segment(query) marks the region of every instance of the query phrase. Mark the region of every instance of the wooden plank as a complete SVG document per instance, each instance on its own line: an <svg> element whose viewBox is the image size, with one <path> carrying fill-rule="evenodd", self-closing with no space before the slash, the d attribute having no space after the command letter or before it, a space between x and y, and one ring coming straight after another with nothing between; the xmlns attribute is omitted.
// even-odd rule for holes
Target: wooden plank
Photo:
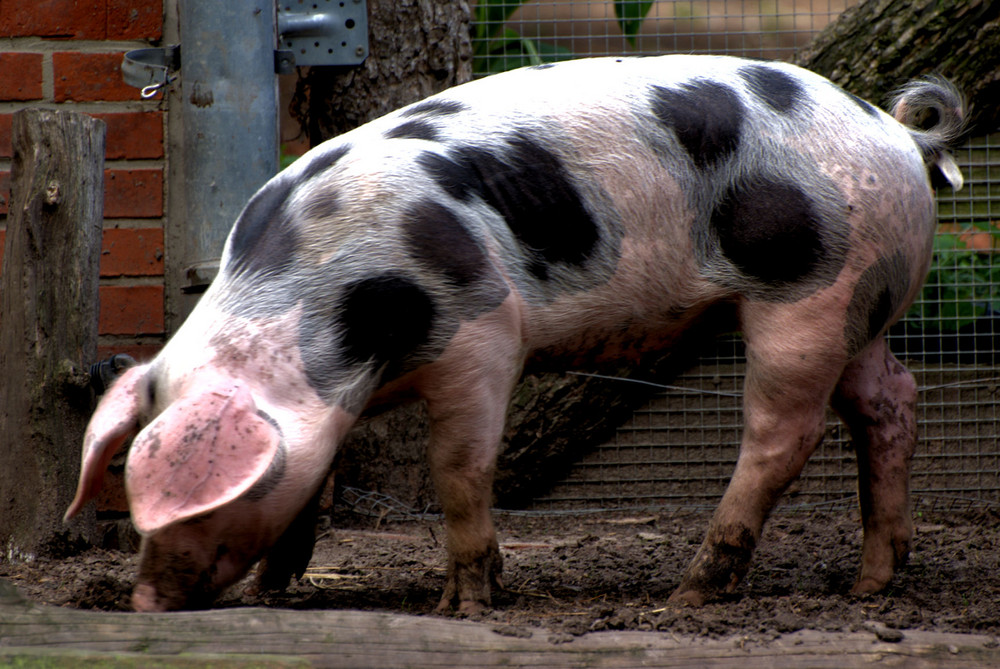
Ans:
<svg viewBox="0 0 1000 669"><path fill-rule="evenodd" d="M115 660L115 666L193 666L184 663L217 661L219 666L419 667L637 667L722 667L739 665L743 669L796 667L841 668L874 665L954 668L1000 666L1000 649L992 637L906 630L898 642L881 641L874 632L832 633L804 630L768 641L736 637L710 639L679 636L666 632L596 632L574 637L537 628L496 628L491 623L380 612L344 610L299 611L253 608L155 614L106 613L37 605L9 595L0 597L0 664L52 661L53 667L63 660Z"/></svg>

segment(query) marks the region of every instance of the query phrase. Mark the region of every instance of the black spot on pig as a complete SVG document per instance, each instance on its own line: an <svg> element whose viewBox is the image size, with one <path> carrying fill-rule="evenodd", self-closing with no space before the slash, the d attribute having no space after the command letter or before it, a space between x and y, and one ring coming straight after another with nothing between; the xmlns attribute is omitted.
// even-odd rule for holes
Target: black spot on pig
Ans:
<svg viewBox="0 0 1000 669"><path fill-rule="evenodd" d="M859 278L847 310L845 322L844 335L848 357L854 357L870 342L881 333L901 307L909 288L910 268L908 260L901 251L887 258L881 258L866 269Z"/></svg>
<svg viewBox="0 0 1000 669"><path fill-rule="evenodd" d="M412 207L403 217L403 230L410 253L417 262L432 270L439 271L457 286L466 286L478 280L486 270L486 256L478 244L453 211L437 202L428 199Z"/></svg>
<svg viewBox="0 0 1000 669"><path fill-rule="evenodd" d="M442 116L460 113L466 109L466 105L460 101L454 100L429 99L425 101L417 103L407 108L401 112L401 116L406 117L421 116Z"/></svg>
<svg viewBox="0 0 1000 669"><path fill-rule="evenodd" d="M805 98L802 87L797 79L784 71L768 66L755 64L740 69L738 73L746 82L751 92L773 109L779 112L788 113Z"/></svg>
<svg viewBox="0 0 1000 669"><path fill-rule="evenodd" d="M672 129L697 166L703 169L714 166L733 154L739 145L744 108L735 92L727 86L716 82L699 80L674 88L652 86L650 101L652 112L661 123Z"/></svg>
<svg viewBox="0 0 1000 669"><path fill-rule="evenodd" d="M428 152L418 158L418 162L447 193L463 202L475 197L481 198L501 215L531 260L527 269L541 280L548 277L547 263L582 264L591 256L600 238L598 228L558 157L535 141L521 134L516 134L510 139L508 151L494 151L475 146L455 148L447 157Z"/></svg>
<svg viewBox="0 0 1000 669"><path fill-rule="evenodd" d="M392 274L383 274L361 280L347 286L338 305L342 330L341 346L343 356L351 363L375 362L376 366L400 361L428 341L436 314L435 306L429 295L418 285L405 277Z"/></svg>
<svg viewBox="0 0 1000 669"><path fill-rule="evenodd" d="M274 179L253 196L239 216L230 236L230 262L235 273L256 273L270 275L280 274L293 264L298 243L298 235L284 210L284 205L293 185L289 180Z"/></svg>
<svg viewBox="0 0 1000 669"><path fill-rule="evenodd" d="M333 215L340 206L340 195L337 190L328 184L319 184L315 187L310 189L302 201L299 214L302 218L315 220L327 218Z"/></svg>
<svg viewBox="0 0 1000 669"><path fill-rule="evenodd" d="M503 215L514 234L526 247L542 257L547 262L583 263L593 251L599 239L599 232L559 159L552 153L525 137L515 137L511 143L513 151L508 157L508 167L498 173L485 175L483 198Z"/></svg>
<svg viewBox="0 0 1000 669"><path fill-rule="evenodd" d="M339 145L318 153L310 157L308 163L300 174L298 182L303 183L311 179L318 174L334 166L342 157L348 153L351 147L348 145Z"/></svg>
<svg viewBox="0 0 1000 669"><path fill-rule="evenodd" d="M784 284L796 282L808 276L815 268L826 260L827 251L824 247L822 236L823 221L809 196L795 185L766 179L758 179L747 184L729 189L712 214L711 226L717 237L723 254L747 276L768 284Z"/></svg>
<svg viewBox="0 0 1000 669"><path fill-rule="evenodd" d="M469 163L468 156L479 149L468 148L462 150L462 157L458 157L454 160L443 155L429 151L421 154L415 160L447 194L458 200L467 201L472 195L475 185L479 179ZM483 152L483 158L492 158L491 154Z"/></svg>
<svg viewBox="0 0 1000 669"><path fill-rule="evenodd" d="M433 125L422 119L414 119L403 123L385 133L385 137L389 139L417 139L431 141L436 141L438 138L438 131Z"/></svg>

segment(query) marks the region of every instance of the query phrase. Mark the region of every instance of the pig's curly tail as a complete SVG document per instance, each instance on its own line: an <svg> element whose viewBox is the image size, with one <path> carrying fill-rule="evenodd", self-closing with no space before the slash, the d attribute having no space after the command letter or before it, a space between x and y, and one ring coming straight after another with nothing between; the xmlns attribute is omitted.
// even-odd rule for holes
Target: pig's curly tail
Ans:
<svg viewBox="0 0 1000 669"><path fill-rule="evenodd" d="M938 75L929 75L909 82L893 94L890 111L895 119L906 126L922 154L929 170L938 170L956 192L963 186L963 177L954 159L948 151L964 133L966 116L966 101L960 90L948 80Z"/></svg>

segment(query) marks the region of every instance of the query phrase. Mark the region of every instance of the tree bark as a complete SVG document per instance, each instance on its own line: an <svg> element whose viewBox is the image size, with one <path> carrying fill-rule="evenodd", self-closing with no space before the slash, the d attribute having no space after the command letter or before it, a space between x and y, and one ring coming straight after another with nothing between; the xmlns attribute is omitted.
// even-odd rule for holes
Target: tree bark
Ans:
<svg viewBox="0 0 1000 669"><path fill-rule="evenodd" d="M292 113L304 127L313 146L403 106L472 79L472 55L469 26L470 16L467 2L443 0L368 0L370 55L360 67L312 67L298 81L292 103Z"/></svg>
<svg viewBox="0 0 1000 669"><path fill-rule="evenodd" d="M14 114L12 122L13 155L11 201L0 290L0 378L4 387L0 403L0 545L9 558L39 554L57 554L82 537L89 541L95 533L93 516L66 529L61 519L74 494L85 427L91 407L89 376L83 363L97 358L98 265L100 256L103 210L105 123L80 113L27 109Z"/></svg>
<svg viewBox="0 0 1000 669"><path fill-rule="evenodd" d="M1000 3L993 0L867 0L847 10L804 48L795 59L797 64L827 77L859 97L881 105L892 91L914 78L932 72L944 75L962 90L971 104L968 129L971 134L988 134L1000 127L1000 21Z"/></svg>

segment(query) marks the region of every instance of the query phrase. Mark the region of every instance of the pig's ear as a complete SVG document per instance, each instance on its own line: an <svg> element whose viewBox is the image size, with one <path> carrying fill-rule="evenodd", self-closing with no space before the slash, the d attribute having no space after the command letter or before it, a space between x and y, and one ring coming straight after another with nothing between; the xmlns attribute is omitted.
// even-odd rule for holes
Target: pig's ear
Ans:
<svg viewBox="0 0 1000 669"><path fill-rule="evenodd" d="M86 503L96 495L100 488L109 462L127 438L138 429L138 423L145 401L145 381L148 365L130 368L117 379L100 402L90 420L86 432L82 454L81 471L76 494L63 519L68 520L78 513Z"/></svg>
<svg viewBox="0 0 1000 669"><path fill-rule="evenodd" d="M277 428L258 413L250 392L239 385L223 385L173 403L140 433L133 442L128 457L125 480L133 522L140 533L148 534L175 522L186 520L211 511L235 499L247 491L267 472L281 445L281 436Z"/></svg>

